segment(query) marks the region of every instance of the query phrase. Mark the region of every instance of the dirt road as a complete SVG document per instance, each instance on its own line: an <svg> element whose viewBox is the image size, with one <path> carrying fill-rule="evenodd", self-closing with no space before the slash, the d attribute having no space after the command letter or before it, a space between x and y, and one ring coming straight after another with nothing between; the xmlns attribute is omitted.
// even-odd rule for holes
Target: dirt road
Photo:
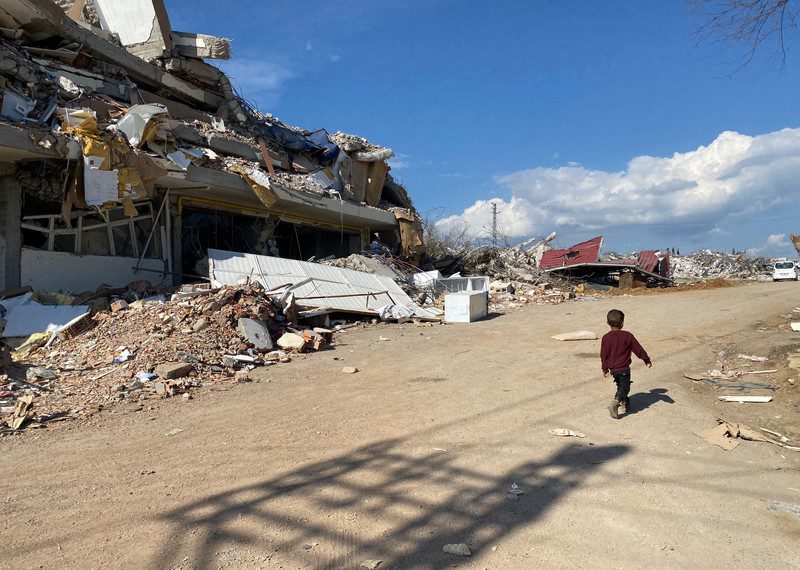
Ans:
<svg viewBox="0 0 800 570"><path fill-rule="evenodd" d="M755 327L799 305L796 284L768 284L526 308L513 314L470 325L423 328L396 325L342 335L339 348L265 370L258 382L204 395L189 402L167 401L148 411L106 413L93 423L1 440L0 564L4 567L123 568L273 567L278 568L356 568L367 559L384 560L380 568L491 568L636 567L797 568L800 560L800 517L785 510L769 510L773 503L800 505L800 455L766 444L746 443L728 454L692 434L713 425L718 406L694 393L680 373L695 366L705 367L713 343L728 341L757 344L766 334ZM558 343L548 338L556 333L585 328L604 332L604 313L614 305L627 313L627 322L654 358L654 369L634 366L634 414L614 422L605 408L613 387L599 375L598 342ZM546 430L559 427L581 430L589 437L582 440L551 437ZM471 559L442 553L442 545L464 542L473 550ZM513 482L525 492L515 503L506 498ZM343 365L358 366L358 375L341 374Z"/></svg>

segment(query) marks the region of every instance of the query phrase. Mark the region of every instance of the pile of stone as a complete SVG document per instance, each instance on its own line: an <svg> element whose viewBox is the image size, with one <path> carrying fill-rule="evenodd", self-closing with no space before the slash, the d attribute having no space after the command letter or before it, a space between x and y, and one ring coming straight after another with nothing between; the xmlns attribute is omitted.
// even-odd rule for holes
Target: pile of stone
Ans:
<svg viewBox="0 0 800 570"><path fill-rule="evenodd" d="M731 254L704 249L685 255L673 257L671 261L673 272L673 277L677 279L710 279L719 278L749 280L755 279L771 274L773 262L772 258L760 257L751 257L743 253Z"/></svg>
<svg viewBox="0 0 800 570"><path fill-rule="evenodd" d="M549 276L538 269L535 255L530 252L517 248L503 248L486 247L474 249L466 254L461 261L461 265L465 272L476 275L486 275L495 280L520 282L534 284L545 283L549 282Z"/></svg>
<svg viewBox="0 0 800 570"><path fill-rule="evenodd" d="M300 328L296 324L297 307L280 305L277 299L256 283L242 286L178 292L170 300L144 299L130 303L117 299L108 310L99 310L91 319L91 328L82 333L33 350L17 366L17 373L4 377L0 392L0 402L7 426L18 423L16 429L49 421L90 415L119 402L137 403L179 395L189 400L192 390L206 383L248 382L250 372L256 368L290 361L293 354L324 349L332 339L332 330L320 328ZM21 407L26 407L21 425L17 422Z"/></svg>
<svg viewBox="0 0 800 570"><path fill-rule="evenodd" d="M436 256L429 262L431 266L441 270L444 274L454 274L478 276L487 276L492 280L532 285L548 283L554 284L560 282L558 278L539 269L538 262L541 257L541 251L528 250L520 247L476 247L470 244L465 244L458 248L448 248L442 251L438 251Z"/></svg>
<svg viewBox="0 0 800 570"><path fill-rule="evenodd" d="M583 285L572 286L565 283L557 287L549 283L545 283L532 287L524 287L525 283L505 283L496 281L491 284L489 309L491 312L505 314L526 305L557 305L568 301L581 300L587 301L595 298L596 293L587 293Z"/></svg>

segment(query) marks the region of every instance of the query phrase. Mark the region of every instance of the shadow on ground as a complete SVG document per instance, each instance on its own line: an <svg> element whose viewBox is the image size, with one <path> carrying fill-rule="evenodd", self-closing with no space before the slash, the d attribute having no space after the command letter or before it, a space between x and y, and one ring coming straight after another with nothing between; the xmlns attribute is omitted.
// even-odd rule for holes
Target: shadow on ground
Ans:
<svg viewBox="0 0 800 570"><path fill-rule="evenodd" d="M627 415L632 415L643 411L660 402L668 404L674 404L675 402L673 398L667 394L667 389L661 388L653 389L648 392L641 392L629 395L630 403L630 409Z"/></svg>
<svg viewBox="0 0 800 570"><path fill-rule="evenodd" d="M218 566L220 552L230 548L279 554L282 562L288 559L317 568L357 567L366 559L381 559L385 568L441 568L458 561L459 557L442 553L443 544L466 542L476 555L519 527L534 523L586 480L604 462L621 457L631 450L626 446L599 446L567 445L545 461L525 462L497 477L457 465L453 453L437 452L417 458L402 452L403 440L391 439L358 448L349 453L307 465L260 482L232 488L166 512L157 519L169 523L171 540L152 562L155 567L175 567L184 559L193 566ZM512 503L506 494L515 482L525 493Z"/></svg>

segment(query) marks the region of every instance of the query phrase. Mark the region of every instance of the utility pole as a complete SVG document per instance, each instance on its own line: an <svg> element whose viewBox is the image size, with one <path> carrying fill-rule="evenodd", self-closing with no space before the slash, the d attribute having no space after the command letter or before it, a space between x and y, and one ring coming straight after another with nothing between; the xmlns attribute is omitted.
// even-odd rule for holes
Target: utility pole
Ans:
<svg viewBox="0 0 800 570"><path fill-rule="evenodd" d="M497 205L494 201L492 204L492 242L494 247L498 246L497 245Z"/></svg>

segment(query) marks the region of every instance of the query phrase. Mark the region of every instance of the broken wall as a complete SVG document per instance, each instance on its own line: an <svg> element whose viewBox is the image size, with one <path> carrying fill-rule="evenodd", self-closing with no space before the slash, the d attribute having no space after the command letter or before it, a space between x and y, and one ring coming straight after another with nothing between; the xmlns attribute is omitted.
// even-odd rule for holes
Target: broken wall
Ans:
<svg viewBox="0 0 800 570"><path fill-rule="evenodd" d="M81 8L81 19L85 22L97 27L100 27L100 21L96 9L95 11L93 0L77 0L83 4ZM69 13L72 7L76 4L76 0L54 0L55 3L67 13Z"/></svg>
<svg viewBox="0 0 800 570"><path fill-rule="evenodd" d="M93 0L94 6L103 29L117 34L122 45L131 53L148 61L161 57L173 48L169 19L164 4L161 0L126 0L122 3L118 0Z"/></svg>
<svg viewBox="0 0 800 570"><path fill-rule="evenodd" d="M62 291L79 292L93 290L104 283L112 287L120 287L137 280L144 280L156 284L163 282L164 273L153 273L165 271L165 263L159 259L143 259L139 267L150 271L134 272L133 268L137 265L138 259L129 257L111 256L78 255L69 253L45 251L23 248L21 256L21 285L29 285L36 291Z"/></svg>

